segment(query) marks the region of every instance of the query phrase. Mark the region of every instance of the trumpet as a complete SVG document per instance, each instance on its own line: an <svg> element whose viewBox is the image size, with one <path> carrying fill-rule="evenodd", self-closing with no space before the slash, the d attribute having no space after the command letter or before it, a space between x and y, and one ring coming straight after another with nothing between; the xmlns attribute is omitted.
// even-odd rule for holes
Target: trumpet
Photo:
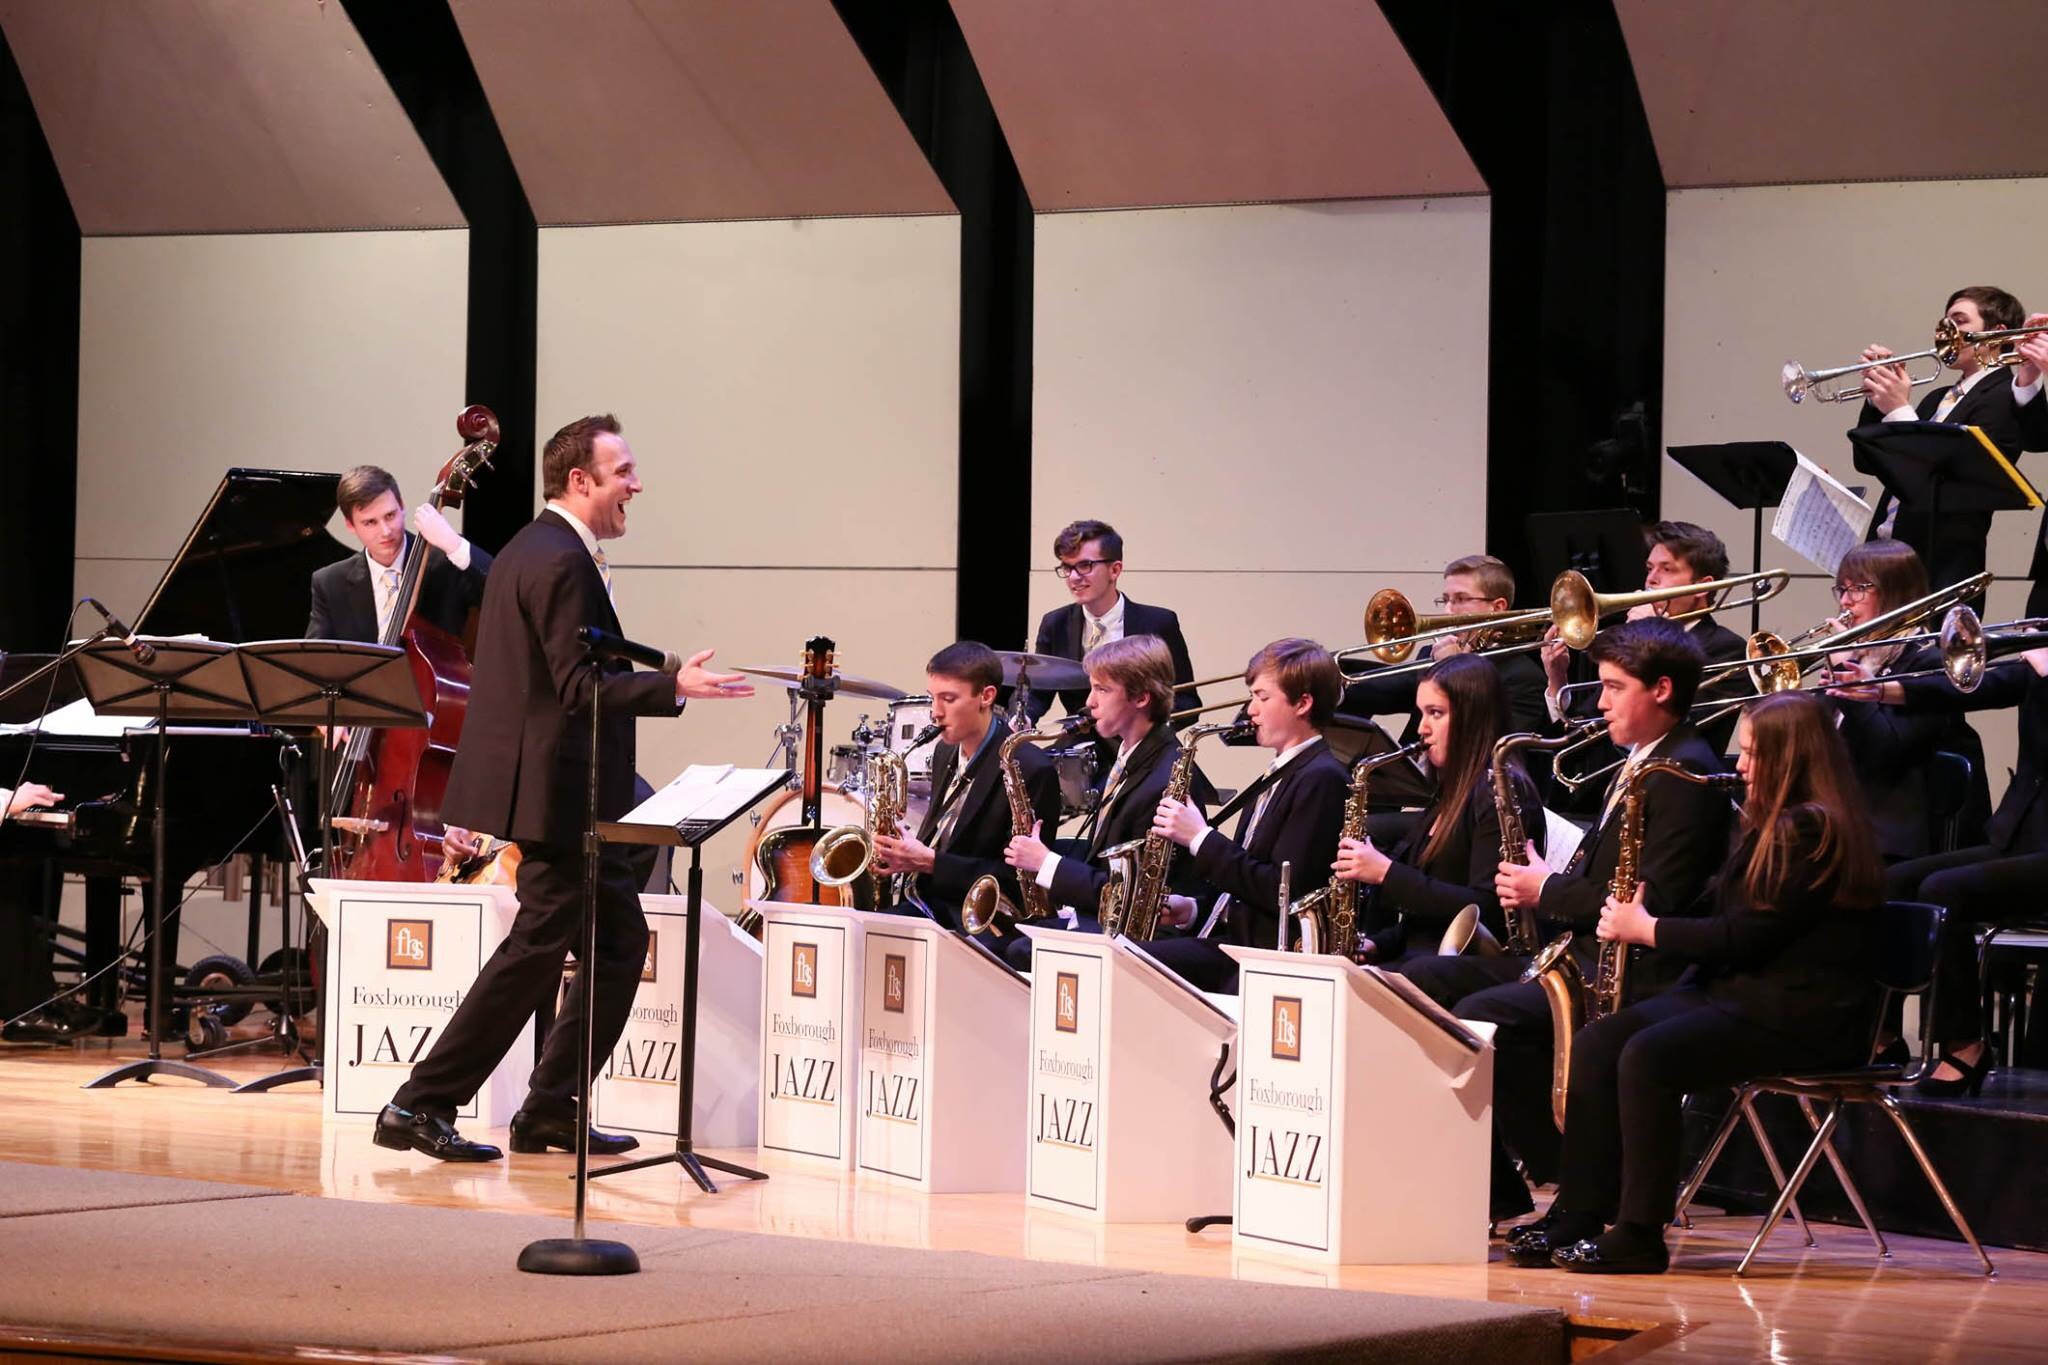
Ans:
<svg viewBox="0 0 2048 1365"><path fill-rule="evenodd" d="M1860 376L1871 369L1926 359L1937 361L1935 369L1927 375L1914 375L1908 370L1909 387L1914 388L1939 381L1944 368L1955 367L1965 351L1974 351L1981 366L2007 366L2021 364L2024 357L1998 348L2014 339L2048 331L2048 325L1967 332L1946 316L1938 321L1933 333L1934 345L1926 350L1812 372L1793 361L1787 361L1781 371L1781 386L1792 403L1802 403L1809 395L1819 402L1845 402L1863 399ZM1851 376L1859 376L1853 387L1835 387Z"/></svg>

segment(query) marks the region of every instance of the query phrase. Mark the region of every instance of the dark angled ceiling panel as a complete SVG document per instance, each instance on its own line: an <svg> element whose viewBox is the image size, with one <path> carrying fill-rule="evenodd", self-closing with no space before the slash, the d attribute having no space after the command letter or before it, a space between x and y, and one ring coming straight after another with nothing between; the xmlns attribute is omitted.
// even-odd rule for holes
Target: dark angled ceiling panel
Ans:
<svg viewBox="0 0 2048 1365"><path fill-rule="evenodd" d="M952 0L1036 211L1486 193L1486 186L1408 55L1372 0Z"/></svg>
<svg viewBox="0 0 2048 1365"><path fill-rule="evenodd" d="M104 235L461 227L464 220L408 120L339 4L307 0L0 0L0 21L29 91L84 235Z"/></svg>
<svg viewBox="0 0 2048 1365"><path fill-rule="evenodd" d="M827 0L452 0L453 8L535 213L542 225L949 213L955 208Z"/></svg>
<svg viewBox="0 0 2048 1365"><path fill-rule="evenodd" d="M1967 11L1894 0L1615 0L1668 187L2048 176L2048 142L2024 98L2048 68L2048 5L2028 2Z"/></svg>

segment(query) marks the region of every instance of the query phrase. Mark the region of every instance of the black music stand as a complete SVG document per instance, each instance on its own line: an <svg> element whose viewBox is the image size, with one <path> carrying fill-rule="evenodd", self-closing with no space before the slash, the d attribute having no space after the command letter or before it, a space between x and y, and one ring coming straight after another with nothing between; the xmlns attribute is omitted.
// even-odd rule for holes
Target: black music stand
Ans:
<svg viewBox="0 0 2048 1365"><path fill-rule="evenodd" d="M1598 591L1619 592L1640 587L1644 549L1642 517L1632 507L1578 512L1530 514L1524 522L1537 582L1550 583L1567 569L1582 573Z"/></svg>
<svg viewBox="0 0 2048 1365"><path fill-rule="evenodd" d="M1860 426L1847 433L1860 468L1876 474L1897 500L1927 506L1930 544L1918 548L1930 569L1936 564L1942 512L1991 512L2042 507L2042 498L2012 464L1978 428L1947 423L1901 421Z"/></svg>
<svg viewBox="0 0 2048 1365"><path fill-rule="evenodd" d="M696 1153L692 1139L701 924L703 911L701 845L765 798L789 785L791 774L777 771L770 780L760 780L721 799L708 817L685 819L674 825L602 821L598 826L599 837L613 842L688 847L692 858L687 880L688 915L682 1007L677 1131L674 1151L607 1167L589 1174L590 1179L671 1163L681 1165L705 1193L717 1193L717 1185L703 1172L706 1166L749 1180L768 1179L765 1173ZM761 774L754 770L749 776L758 780Z"/></svg>
<svg viewBox="0 0 2048 1365"><path fill-rule="evenodd" d="M321 640L285 640L250 643L237 651L258 718L273 725L324 726L331 737L338 725L359 728L423 728L428 724L416 679L404 648L364 642ZM331 776L327 768L331 742L323 740L318 747L316 810L321 839L321 876L332 877ZM302 1051L300 1064L234 1087L236 1093L260 1093L306 1080L324 1084L322 1064ZM282 996L290 999L290 982Z"/></svg>
<svg viewBox="0 0 2048 1365"><path fill-rule="evenodd" d="M1735 508L1753 512L1751 572L1760 572L1764 509L1780 506L1788 485L1797 468L1797 454L1789 444L1775 441L1755 441L1667 447L1669 456ZM1751 634L1760 629L1760 597L1752 590Z"/></svg>
<svg viewBox="0 0 2048 1365"><path fill-rule="evenodd" d="M253 719L253 710L233 646L198 640L150 641L152 656L146 663L131 646L117 640L102 640L80 651L73 663L87 699L100 715L151 716L156 722L155 739L151 893L147 911L150 947L146 1015L148 1057L122 1065L85 1084L84 1088L111 1088L128 1079L147 1081L157 1075L177 1076L217 1088L232 1088L230 1078L202 1067L162 1058L162 1041L168 1025L170 990L163 938L168 913L166 776L169 727L173 719L199 724Z"/></svg>

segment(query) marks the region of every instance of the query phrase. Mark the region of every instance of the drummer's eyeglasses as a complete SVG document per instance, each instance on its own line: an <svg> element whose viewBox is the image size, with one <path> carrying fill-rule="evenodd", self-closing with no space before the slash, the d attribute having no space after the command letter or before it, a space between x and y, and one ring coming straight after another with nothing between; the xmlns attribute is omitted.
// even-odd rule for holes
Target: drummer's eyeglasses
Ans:
<svg viewBox="0 0 2048 1365"><path fill-rule="evenodd" d="M1109 561L1093 559L1081 559L1076 561L1056 563L1051 570L1055 576L1063 580L1073 576L1087 577L1096 569Z"/></svg>

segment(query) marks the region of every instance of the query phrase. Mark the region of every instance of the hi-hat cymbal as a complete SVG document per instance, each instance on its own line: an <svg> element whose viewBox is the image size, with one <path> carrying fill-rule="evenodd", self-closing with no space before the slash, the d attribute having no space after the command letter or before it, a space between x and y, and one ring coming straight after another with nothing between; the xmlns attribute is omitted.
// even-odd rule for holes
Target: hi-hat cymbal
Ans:
<svg viewBox="0 0 2048 1365"><path fill-rule="evenodd" d="M901 700L910 694L887 683L842 672L835 671L836 691L841 694L892 702ZM735 671L769 680L787 688L797 688L805 675L801 668L769 666L736 666Z"/></svg>
<svg viewBox="0 0 2048 1365"><path fill-rule="evenodd" d="M1003 666L1003 685L1016 687L1021 677L1027 677L1034 690L1044 691L1084 690L1090 685L1085 669L1076 661L1062 657L1016 651L995 651Z"/></svg>

